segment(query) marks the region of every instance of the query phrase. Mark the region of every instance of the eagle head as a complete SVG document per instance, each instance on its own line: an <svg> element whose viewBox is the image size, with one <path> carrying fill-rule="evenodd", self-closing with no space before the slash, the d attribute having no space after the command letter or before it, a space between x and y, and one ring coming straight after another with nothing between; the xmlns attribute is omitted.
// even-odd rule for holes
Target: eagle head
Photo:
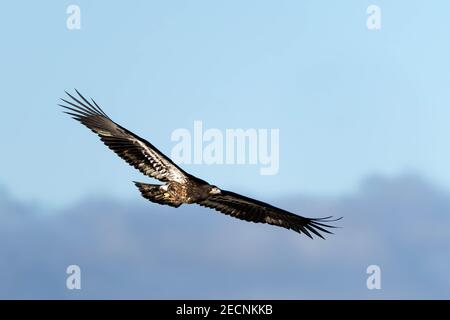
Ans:
<svg viewBox="0 0 450 320"><path fill-rule="evenodd" d="M218 187L214 186L211 186L211 189L209 190L209 194L213 195L220 194L221 192L221 191Z"/></svg>

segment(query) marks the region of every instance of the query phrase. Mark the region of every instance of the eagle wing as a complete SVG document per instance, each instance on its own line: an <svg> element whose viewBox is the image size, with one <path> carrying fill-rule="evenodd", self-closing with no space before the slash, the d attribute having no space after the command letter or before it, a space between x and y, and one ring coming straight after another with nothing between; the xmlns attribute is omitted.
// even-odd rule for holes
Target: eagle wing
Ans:
<svg viewBox="0 0 450 320"><path fill-rule="evenodd" d="M312 234L322 238L321 232L331 234L331 232L325 228L336 228L326 223L337 221L338 219L330 219L333 217L317 218L308 218L297 215L263 202L253 199L222 189L220 194L211 195L205 200L198 202L199 205L210 208L239 219L257 223L265 223L293 230L299 233L303 233L312 239Z"/></svg>
<svg viewBox="0 0 450 320"><path fill-rule="evenodd" d="M184 183L187 179L187 174L149 142L143 139L117 124L108 117L92 98L92 104L76 90L79 99L66 92L71 100L61 99L66 105L60 104L58 105L68 110L65 112L97 134L104 143L107 146L128 163L146 175L164 182L173 181Z"/></svg>

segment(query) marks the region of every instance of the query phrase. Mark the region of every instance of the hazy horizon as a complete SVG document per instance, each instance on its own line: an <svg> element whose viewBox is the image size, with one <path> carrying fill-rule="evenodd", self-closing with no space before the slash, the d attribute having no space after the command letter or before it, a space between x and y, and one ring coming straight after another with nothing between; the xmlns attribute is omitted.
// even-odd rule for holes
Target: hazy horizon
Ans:
<svg viewBox="0 0 450 320"><path fill-rule="evenodd" d="M373 176L363 181L355 194L335 198L302 196L279 199L273 203L306 216L343 216L334 235L328 235L326 240L308 238L291 231L271 226L244 222L198 206L190 205L175 209L153 204L144 199L125 201L103 197L86 199L49 215L43 206L38 207L12 199L0 190L0 239L4 245L0 247L0 255L4 257L0 264L0 299L27 298L89 299L93 298L176 299L214 298L219 299L349 299L405 299L409 298L450 299L450 257L447 246L450 241L450 194L439 189L416 175L405 175L394 178ZM81 266L82 290L66 290L66 267L73 264ZM366 286L366 267L374 264L380 266L382 273L382 289L369 291Z"/></svg>

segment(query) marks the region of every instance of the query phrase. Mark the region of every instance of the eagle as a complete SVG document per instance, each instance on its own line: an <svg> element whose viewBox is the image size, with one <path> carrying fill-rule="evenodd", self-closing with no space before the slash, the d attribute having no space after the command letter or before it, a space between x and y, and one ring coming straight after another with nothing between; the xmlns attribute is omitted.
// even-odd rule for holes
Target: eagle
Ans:
<svg viewBox="0 0 450 320"><path fill-rule="evenodd" d="M336 227L329 224L340 219L335 219L331 216L322 218L309 218L297 215L264 202L253 199L230 191L224 190L192 175L182 169L149 142L140 137L116 123L101 109L94 99L90 98L90 101L75 89L76 93L72 95L66 91L67 97L61 99L64 104L60 103L58 105L64 108L64 112L81 123L99 136L101 141L110 149L129 164L147 176L160 181L164 184L151 184L133 181L142 196L152 202L177 208L183 204L195 204L216 210L224 214L243 220L256 223L264 223L292 230L305 235L312 239L314 235L324 239L323 233L333 234L327 229Z"/></svg>

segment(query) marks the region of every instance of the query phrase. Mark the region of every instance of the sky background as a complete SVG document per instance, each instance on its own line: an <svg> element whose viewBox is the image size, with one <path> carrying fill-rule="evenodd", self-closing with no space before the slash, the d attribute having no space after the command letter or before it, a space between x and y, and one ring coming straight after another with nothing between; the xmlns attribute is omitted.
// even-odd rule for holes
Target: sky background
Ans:
<svg viewBox="0 0 450 320"><path fill-rule="evenodd" d="M17 1L3 4L0 14L0 66L2 155L0 161L1 256L0 263L0 297L75 298L115 297L134 298L246 297L283 298L450 298L450 256L447 249L450 238L449 106L450 51L448 15L450 4L444 1L311 1L134 1L120 4L103 1L52 2L40 3ZM308 216L337 215L346 217L336 235L326 242L312 242L289 231L235 221L196 207L163 208L141 199L131 180L149 181L103 146L94 135L62 113L57 100L74 87L96 100L112 119L150 141L168 155L175 144L169 137L177 127L192 130L195 119L203 121L204 128L271 128L280 129L280 167L278 175L260 176L259 165L182 165L185 170L221 187L271 202ZM65 289L65 267L70 264L80 264L87 287L78 292ZM386 279L382 290L376 292L365 289L365 268L370 264L380 264ZM66 29L66 8L72 3L81 7L81 30ZM382 30L368 30L366 8L372 4L381 7Z"/></svg>

